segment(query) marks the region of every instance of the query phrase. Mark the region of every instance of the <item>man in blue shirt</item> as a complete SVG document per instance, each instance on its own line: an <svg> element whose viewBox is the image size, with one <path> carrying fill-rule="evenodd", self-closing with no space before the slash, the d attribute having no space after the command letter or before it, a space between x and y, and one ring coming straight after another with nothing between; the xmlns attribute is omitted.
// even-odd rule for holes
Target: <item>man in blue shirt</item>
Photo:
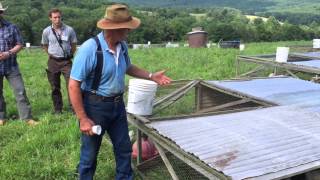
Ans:
<svg viewBox="0 0 320 180"><path fill-rule="evenodd" d="M29 101L27 97L22 77L21 76L17 61L17 57L16 54L22 49L23 45L23 41L18 28L14 25L4 19L3 16L4 13L7 8L3 8L2 4L0 2L0 126L4 125L5 123L6 108L6 104L5 100L3 96L3 81L4 77L7 79L11 87L13 88L18 108L20 119L24 120L30 125L36 125L39 123L32 119L31 111L31 107Z"/></svg>
<svg viewBox="0 0 320 180"><path fill-rule="evenodd" d="M171 79L164 75L164 71L160 71L153 74L132 64L127 54L127 46L124 41L130 30L135 29L140 25L140 20L131 16L126 5L118 4L114 4L106 8L106 13L104 18L97 22L97 27L103 30L97 37L101 47L103 59L103 64L98 87L93 88L96 83L95 70L98 62L97 59L97 44L94 39L90 39L83 43L77 52L71 72L69 83L69 91L72 104L79 121L82 141L80 156L80 160L78 168L79 176L81 180L89 180L93 179L96 167L97 159L103 133L107 132L113 144L116 163L116 179L127 180L133 179L131 164L131 143L129 138L125 107L122 96L125 86L125 74L140 78L152 80L161 85L169 84ZM91 128L96 124L102 125L102 135L94 135Z"/></svg>

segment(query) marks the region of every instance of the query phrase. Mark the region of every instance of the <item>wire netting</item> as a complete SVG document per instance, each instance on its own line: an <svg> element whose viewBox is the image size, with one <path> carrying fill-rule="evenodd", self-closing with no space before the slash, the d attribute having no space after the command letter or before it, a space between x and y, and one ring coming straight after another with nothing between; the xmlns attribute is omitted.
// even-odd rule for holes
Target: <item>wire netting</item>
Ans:
<svg viewBox="0 0 320 180"><path fill-rule="evenodd" d="M172 179L168 170L164 163L159 155L155 157L146 161L145 161L137 166L137 171L138 169L139 173L144 180L168 180ZM166 155L175 172L179 179L180 180L209 180L205 176L200 173L178 158L171 153L166 151Z"/></svg>

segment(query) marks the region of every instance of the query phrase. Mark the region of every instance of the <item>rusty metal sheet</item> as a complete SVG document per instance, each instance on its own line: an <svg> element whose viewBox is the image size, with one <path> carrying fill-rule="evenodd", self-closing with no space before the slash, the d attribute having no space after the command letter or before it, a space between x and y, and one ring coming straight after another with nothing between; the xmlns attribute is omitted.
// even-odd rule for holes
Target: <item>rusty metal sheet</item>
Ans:
<svg viewBox="0 0 320 180"><path fill-rule="evenodd" d="M153 122L149 125L161 134L174 142L183 150L195 156L213 168L235 179L269 179L285 177L310 170L319 167L320 163L320 114L316 112L312 112L306 109L293 105L289 106L279 106L243 112L228 114L201 117L183 118L176 120L169 120Z"/></svg>

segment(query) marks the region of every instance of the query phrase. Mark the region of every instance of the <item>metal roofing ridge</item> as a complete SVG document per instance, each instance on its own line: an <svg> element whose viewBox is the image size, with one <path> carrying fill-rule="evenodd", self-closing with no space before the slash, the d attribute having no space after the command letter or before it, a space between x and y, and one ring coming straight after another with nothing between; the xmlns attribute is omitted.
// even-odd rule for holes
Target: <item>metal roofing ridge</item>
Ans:
<svg viewBox="0 0 320 180"><path fill-rule="evenodd" d="M205 81L202 81L200 82L207 85L207 87L215 88L214 89L222 91L227 94L237 96L235 97L239 97L239 96L243 98L243 97L248 98L250 98L255 101L258 101L266 103L270 105L276 106L279 105L279 104L254 96L244 93L239 91L224 87L220 85L216 84L212 84Z"/></svg>

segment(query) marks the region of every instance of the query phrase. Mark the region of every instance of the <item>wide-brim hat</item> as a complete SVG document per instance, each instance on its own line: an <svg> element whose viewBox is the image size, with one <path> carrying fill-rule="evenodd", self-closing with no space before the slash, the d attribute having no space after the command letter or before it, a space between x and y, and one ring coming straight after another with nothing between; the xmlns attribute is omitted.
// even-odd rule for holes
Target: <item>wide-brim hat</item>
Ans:
<svg viewBox="0 0 320 180"><path fill-rule="evenodd" d="M131 16L129 10L127 6L122 4L114 4L106 8L106 12L104 18L98 21L97 23L97 27L101 29L121 29L125 28L130 29L135 29L139 27L140 25L140 19L139 19L135 17Z"/></svg>
<svg viewBox="0 0 320 180"><path fill-rule="evenodd" d="M0 3L0 11L5 11L8 7L8 6L4 8L2 5L1 1Z"/></svg>

